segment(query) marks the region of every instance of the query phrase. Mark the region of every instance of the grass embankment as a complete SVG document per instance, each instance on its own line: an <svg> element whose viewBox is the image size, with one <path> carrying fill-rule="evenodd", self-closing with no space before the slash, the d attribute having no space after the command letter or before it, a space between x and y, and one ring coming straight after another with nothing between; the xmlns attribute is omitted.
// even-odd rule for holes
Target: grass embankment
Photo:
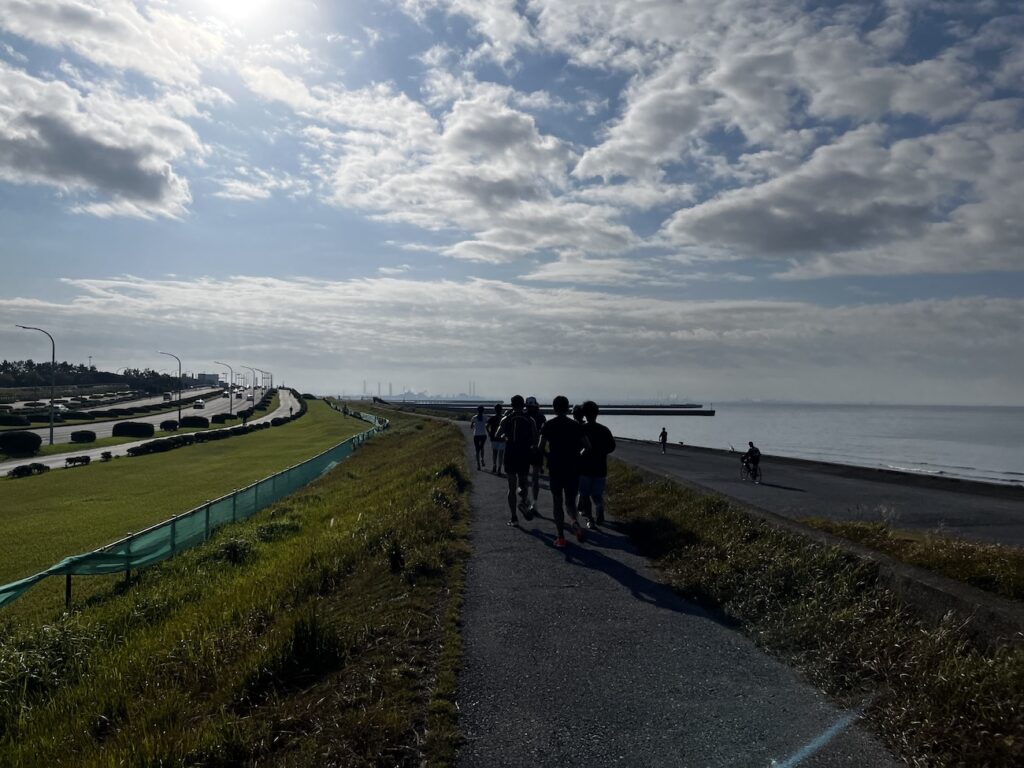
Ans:
<svg viewBox="0 0 1024 768"><path fill-rule="evenodd" d="M648 482L638 473L617 463L611 468L609 505L626 523L641 550L656 561L673 587L685 596L734 621L761 645L793 662L817 684L849 705L870 701L866 714L893 749L914 763L933 765L1024 765L1024 644L1018 642L989 653L974 647L961 627L951 620L937 627L923 626L877 579L877 567L832 547L826 547L752 517L731 506L725 499L692 491L666 481Z"/></svg>
<svg viewBox="0 0 1024 768"><path fill-rule="evenodd" d="M142 573L122 596L107 596L51 625L0 635L0 766L221 765L451 765L455 747L455 668L460 652L457 622L468 527L463 438L452 426L399 417L400 422L313 484L243 523L221 529L204 545Z"/></svg>
<svg viewBox="0 0 1024 768"><path fill-rule="evenodd" d="M0 519L0 583L6 583L41 571L68 555L86 552L197 506L313 456L370 426L366 422L342 415L321 402L310 401L308 414L288 424L220 441L198 444L165 453L92 464L83 468L54 471L26 479L0 479L0 497L4 502ZM21 616L38 611L51 613L62 606L62 585L54 578L39 584L8 608L0 610L0 619L6 612ZM75 592L85 594L110 579L97 577L76 580Z"/></svg>
<svg viewBox="0 0 1024 768"><path fill-rule="evenodd" d="M955 538L895 529L883 523L837 521L820 518L807 518L800 521L806 525L836 535L904 562L1013 600L1024 600L1024 549L993 544L973 542Z"/></svg>

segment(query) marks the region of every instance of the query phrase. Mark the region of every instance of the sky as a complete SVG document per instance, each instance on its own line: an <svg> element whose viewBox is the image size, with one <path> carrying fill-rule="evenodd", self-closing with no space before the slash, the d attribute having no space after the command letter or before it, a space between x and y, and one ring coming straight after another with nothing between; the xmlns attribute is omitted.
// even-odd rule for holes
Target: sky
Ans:
<svg viewBox="0 0 1024 768"><path fill-rule="evenodd" d="M188 371L219 371L216 360L273 371L277 382L320 393L411 390L507 397L512 393L588 398L776 399L801 401L1024 404L1024 9L1017 0L903 0L803 2L796 0L276 0L0 0L0 358L47 360L49 341L14 324L42 326L55 336L58 358L112 370L124 366L171 369L157 350L176 352Z"/></svg>

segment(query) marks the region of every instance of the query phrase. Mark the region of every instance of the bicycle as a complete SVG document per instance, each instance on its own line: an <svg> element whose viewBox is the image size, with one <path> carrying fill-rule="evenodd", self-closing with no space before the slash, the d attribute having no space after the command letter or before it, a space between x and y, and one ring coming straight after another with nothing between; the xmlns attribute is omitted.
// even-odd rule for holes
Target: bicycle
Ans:
<svg viewBox="0 0 1024 768"><path fill-rule="evenodd" d="M756 484L760 484L762 477L761 470L759 464L751 465L746 461L741 458L740 473L740 480L744 481L748 479L752 480Z"/></svg>

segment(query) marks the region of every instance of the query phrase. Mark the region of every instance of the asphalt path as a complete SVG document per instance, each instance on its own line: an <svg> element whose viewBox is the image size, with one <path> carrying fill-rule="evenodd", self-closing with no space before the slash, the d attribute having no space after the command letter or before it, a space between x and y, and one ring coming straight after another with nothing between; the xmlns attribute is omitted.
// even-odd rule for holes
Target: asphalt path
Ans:
<svg viewBox="0 0 1024 768"><path fill-rule="evenodd" d="M92 461L100 460L102 453L108 451L114 456L126 456L129 448L158 438L147 438L142 440L105 447L89 448L85 444L81 450L51 456L24 458L10 461L0 462L0 476L4 476L10 469L23 464L39 462L54 469L64 468L66 457L71 456L89 456ZM289 389L279 389L279 404L277 408L258 418L250 419L247 423L258 423L270 420L275 417L290 415L290 410L297 411L300 407L298 402ZM241 422L236 422L222 428L229 429L234 426L238 426ZM206 413L200 410L196 413Z"/></svg>
<svg viewBox="0 0 1024 768"><path fill-rule="evenodd" d="M761 457L762 481L759 485L739 479L739 454L669 444L666 455L661 454L659 444L619 439L615 458L792 519L817 516L850 521L886 522L896 528L933 532L980 541L1024 546L1024 489L990 484L917 476L909 474L767 456Z"/></svg>
<svg viewBox="0 0 1024 768"><path fill-rule="evenodd" d="M120 421L145 422L157 425L164 420L177 419L176 403L166 403L171 409L165 412L128 416L120 419L86 422L73 425L54 425L54 444L71 443L70 433L81 430L87 430L95 432L97 439L111 437L114 425ZM200 415L208 417L218 413L226 413L229 409L229 399L221 397L219 391L211 391L211 397L205 400L205 407L201 409L194 409L192 404L183 404L181 410L182 417L189 415ZM235 411L243 409L249 405L249 401L236 399L231 407ZM26 430L38 434L48 441L49 427ZM101 409L106 411L110 407L132 407L127 402ZM257 390L257 399L262 396L262 390Z"/></svg>
<svg viewBox="0 0 1024 768"><path fill-rule="evenodd" d="M752 642L657 582L657 575L612 524L581 545L572 540L564 552L554 549L550 494L542 490L541 516L516 528L507 528L506 481L487 472L473 471L471 546L462 619L464 654L458 689L459 722L466 738L458 759L460 768L491 768L495 766L796 766L894 766L899 765L853 715L837 708L791 669L759 651ZM475 466L466 428L469 466Z"/></svg>

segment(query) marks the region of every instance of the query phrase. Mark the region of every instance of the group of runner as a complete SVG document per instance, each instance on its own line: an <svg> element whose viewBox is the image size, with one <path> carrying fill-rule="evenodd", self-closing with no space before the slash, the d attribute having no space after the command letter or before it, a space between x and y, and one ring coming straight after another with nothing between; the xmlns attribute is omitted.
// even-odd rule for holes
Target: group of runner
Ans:
<svg viewBox="0 0 1024 768"><path fill-rule="evenodd" d="M540 488L540 479L546 458L556 532L555 547L565 548L565 519L568 514L572 531L580 543L586 538L579 516L586 518L586 527L591 529L604 523L604 492L607 474L607 456L615 450L615 441L609 429L598 422L599 407L594 401L587 401L573 408L571 418L568 398L559 394L553 401L554 418L549 419L542 413L536 398L516 395L510 399L511 410L505 411L500 404L495 405L491 416L487 419L484 406L479 406L471 423L478 471L486 469L485 444L490 439L492 473L501 475L503 468L508 480L509 526L519 526L519 513L528 521L535 516Z"/></svg>

